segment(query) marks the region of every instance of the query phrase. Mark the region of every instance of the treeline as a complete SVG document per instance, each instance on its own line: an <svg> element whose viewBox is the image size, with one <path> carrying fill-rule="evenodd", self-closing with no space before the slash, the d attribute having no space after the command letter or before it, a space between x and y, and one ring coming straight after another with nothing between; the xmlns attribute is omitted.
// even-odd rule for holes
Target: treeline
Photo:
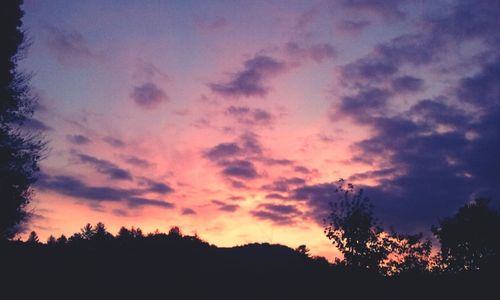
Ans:
<svg viewBox="0 0 500 300"><path fill-rule="evenodd" d="M439 242L440 248L438 252L433 255L431 240L423 238L423 234L400 234L393 229L385 230L373 213L373 206L364 194L362 189L356 190L352 184L340 180L337 184L339 198L330 203L331 210L326 221L325 234L340 251L344 255L343 259L337 259L336 265L359 272L365 272L374 273L386 276L417 276L429 274L454 274L470 272L481 272L486 273L493 272L500 273L500 210L491 206L488 200L479 198L461 207L455 215L441 220L438 226L432 227L431 231Z"/></svg>

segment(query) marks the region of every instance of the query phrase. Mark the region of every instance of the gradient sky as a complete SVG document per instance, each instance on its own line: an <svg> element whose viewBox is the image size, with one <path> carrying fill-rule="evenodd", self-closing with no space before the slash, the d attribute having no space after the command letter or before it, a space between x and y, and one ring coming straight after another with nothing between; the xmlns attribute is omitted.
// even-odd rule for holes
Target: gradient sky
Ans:
<svg viewBox="0 0 500 300"><path fill-rule="evenodd" d="M322 1L25 1L24 26L33 42L21 68L34 74L32 84L40 105L29 126L44 133L50 145L37 186L30 229L42 236L76 233L85 223L103 221L114 234L122 226L139 226L146 232L178 226L187 234L197 233L204 239L222 247L254 242L282 243L294 247L307 243L313 254L332 258L337 254L322 232L322 222L335 189L334 182L341 177L366 190L384 224L405 231L426 230L478 195L500 200L500 5L498 1L354 0Z"/></svg>

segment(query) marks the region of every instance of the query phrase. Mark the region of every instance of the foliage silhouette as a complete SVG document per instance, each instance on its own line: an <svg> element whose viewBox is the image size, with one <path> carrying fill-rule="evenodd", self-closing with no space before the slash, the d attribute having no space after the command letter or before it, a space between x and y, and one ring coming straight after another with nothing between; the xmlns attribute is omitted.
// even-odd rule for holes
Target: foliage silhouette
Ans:
<svg viewBox="0 0 500 300"><path fill-rule="evenodd" d="M18 61L22 58L23 52L27 46L25 33L21 29L23 12L20 7L23 1L17 0L1 1L0 6L0 70L0 216L0 239L8 239L13 237L22 229L21 225L29 216L26 207L33 195L32 185L37 180L38 163L41 159L45 144L42 138L36 133L30 133L23 127L23 123L32 116L36 103L36 99L31 92L29 84L30 76L17 70Z"/></svg>
<svg viewBox="0 0 500 300"><path fill-rule="evenodd" d="M489 206L489 201L482 199L478 199L473 202L467 204L460 208L454 216L445 219L441 221L438 227L433 228L434 233L441 243L440 262L440 266L443 270L454 273L466 271L475 271L494 268L499 270L500 264L500 211Z"/></svg>
<svg viewBox="0 0 500 300"><path fill-rule="evenodd" d="M384 232L375 218L373 214L373 209L367 197L365 197L362 190L355 191L354 186L341 179L337 184L338 187L336 191L340 194L340 199L330 203L331 211L328 217L325 229L325 234L340 251L344 257L343 263L349 268L357 270L373 272L382 272L382 264L387 259L389 252L389 240L384 236Z"/></svg>

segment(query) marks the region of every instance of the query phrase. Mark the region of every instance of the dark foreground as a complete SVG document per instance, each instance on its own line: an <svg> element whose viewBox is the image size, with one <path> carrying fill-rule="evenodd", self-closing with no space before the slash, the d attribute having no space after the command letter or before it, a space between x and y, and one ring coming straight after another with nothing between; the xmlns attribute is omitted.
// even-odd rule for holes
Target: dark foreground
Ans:
<svg viewBox="0 0 500 300"><path fill-rule="evenodd" d="M416 274L390 278L381 276L347 271L320 258L313 258L285 246L264 244L253 244L230 248L217 248L194 237L162 234L138 239L126 239L78 240L62 244L58 242L46 244L15 242L1 244L0 262L2 275L0 299L51 299L58 298L73 299L77 298L96 299L299 299L430 299L498 299L500 287L498 274L467 273L456 275L434 274Z"/></svg>

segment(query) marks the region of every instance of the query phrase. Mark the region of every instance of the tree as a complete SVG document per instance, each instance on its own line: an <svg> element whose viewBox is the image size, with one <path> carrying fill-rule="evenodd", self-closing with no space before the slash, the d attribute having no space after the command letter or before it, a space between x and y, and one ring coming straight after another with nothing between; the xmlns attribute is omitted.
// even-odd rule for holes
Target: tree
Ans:
<svg viewBox="0 0 500 300"><path fill-rule="evenodd" d="M51 234L47 240L47 245L52 246L56 245L57 243L57 242L56 238L52 235Z"/></svg>
<svg viewBox="0 0 500 300"><path fill-rule="evenodd" d="M294 250L297 252L302 255L306 257L309 257L310 253L309 255L310 249L305 245L301 245L299 246Z"/></svg>
<svg viewBox="0 0 500 300"><path fill-rule="evenodd" d="M21 29L23 12L20 7L22 0L1 1L0 2L0 65L0 211L0 239L8 239L14 237L21 228L20 224L30 216L26 209L33 196L32 185L35 183L39 169L38 164L41 159L45 144L41 136L26 131L23 126L24 122L32 116L36 103L36 99L31 92L29 84L30 76L17 70L18 61L22 58L23 52L27 46L25 33Z"/></svg>
<svg viewBox="0 0 500 300"><path fill-rule="evenodd" d="M414 275L423 274L429 271L431 260L431 251L432 245L431 241L423 239L423 233L415 234L400 234L393 232L389 238L391 251L390 256L386 264L389 275Z"/></svg>
<svg viewBox="0 0 500 300"><path fill-rule="evenodd" d="M352 269L374 272L382 272L381 267L383 262L387 257L389 253L388 245L389 241L385 238L384 233L378 222L373 215L373 208L367 197L364 196L362 188L355 192L354 185L345 183L342 179L338 182L336 192L340 193L340 199L330 203L331 211L326 221L325 234L340 251L344 257L343 264Z"/></svg>
<svg viewBox="0 0 500 300"><path fill-rule="evenodd" d="M90 223L87 223L80 231L80 232L82 239L87 240L91 240L94 236L96 233L96 231Z"/></svg>
<svg viewBox="0 0 500 300"><path fill-rule="evenodd" d="M433 232L439 240L441 244L440 256L442 268L450 272L456 273L466 271L475 271L490 268L500 268L500 211L489 206L489 201L482 199L478 199L473 202L467 204L460 208L454 216L445 219L440 222L438 227L433 228Z"/></svg>
<svg viewBox="0 0 500 300"><path fill-rule="evenodd" d="M27 240L27 243L32 244L39 244L39 238L36 232L35 231L31 231L31 232Z"/></svg>

